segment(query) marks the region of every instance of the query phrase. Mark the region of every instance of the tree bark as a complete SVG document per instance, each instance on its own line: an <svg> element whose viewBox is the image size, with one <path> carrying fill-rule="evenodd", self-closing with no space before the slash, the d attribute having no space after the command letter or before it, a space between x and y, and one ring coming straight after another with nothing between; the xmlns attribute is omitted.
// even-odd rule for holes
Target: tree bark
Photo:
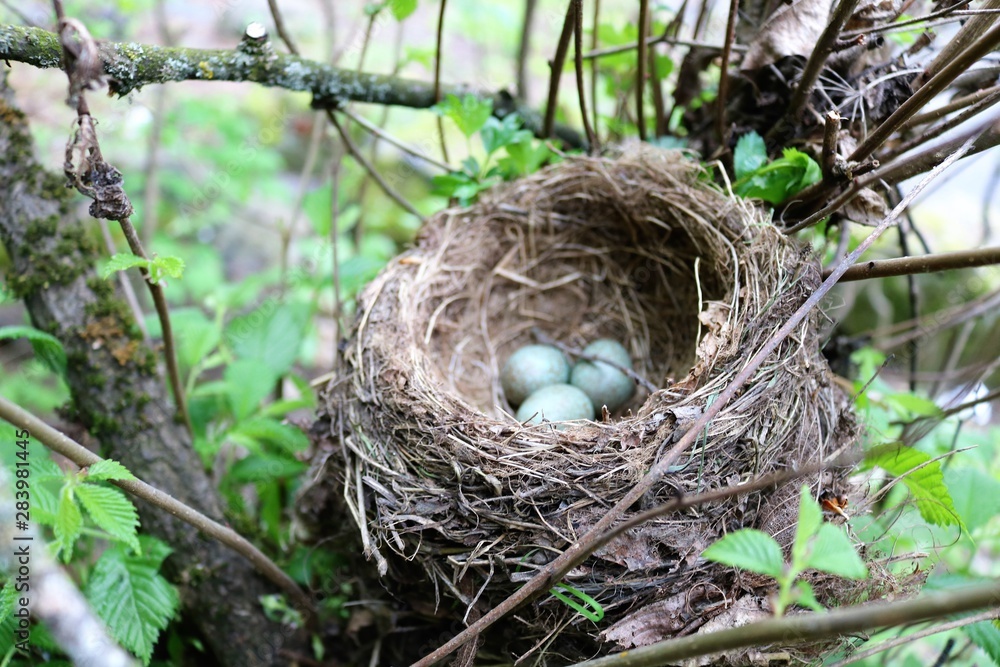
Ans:
<svg viewBox="0 0 1000 667"><path fill-rule="evenodd" d="M145 345L127 306L115 293L114 283L97 277L93 269L97 254L93 236L75 216L75 195L65 187L65 178L48 172L35 161L29 129L3 73L0 77L0 239L12 260L7 284L25 303L35 327L58 337L67 352L67 379L77 417L101 443L104 455L122 462L133 473L156 483L162 491L224 523L222 504L182 425L177 423L154 352ZM278 650L302 651L305 641L292 630L267 620L257 598L277 590L258 575L249 562L174 517L137 500L143 531L166 541L175 550L165 564L165 573L180 587L185 616L197 626L218 664L237 667L282 664Z"/></svg>

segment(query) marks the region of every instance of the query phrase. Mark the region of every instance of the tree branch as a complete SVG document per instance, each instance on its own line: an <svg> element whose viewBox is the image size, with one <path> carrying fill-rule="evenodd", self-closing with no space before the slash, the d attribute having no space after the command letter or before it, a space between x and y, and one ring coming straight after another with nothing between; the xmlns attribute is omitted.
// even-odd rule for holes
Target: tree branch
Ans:
<svg viewBox="0 0 1000 667"><path fill-rule="evenodd" d="M840 282L846 282L877 278L926 273L1000 264L1000 247L980 249L922 256L912 256L881 260L874 260L850 267L840 278Z"/></svg>
<svg viewBox="0 0 1000 667"><path fill-rule="evenodd" d="M1000 606L1000 579L989 583L901 602L872 604L778 618L712 633L687 636L580 663L574 667L652 667L681 661L690 658L744 647L765 645L777 642L786 644L820 640L874 628L883 628L946 617L951 614L965 612L982 608Z"/></svg>
<svg viewBox="0 0 1000 667"><path fill-rule="evenodd" d="M105 73L110 77L109 90L121 97L150 84L195 80L230 81L246 81L293 91L304 91L312 94L314 108L333 109L348 101L427 109L436 103L432 83L388 75L355 72L292 55L269 53L266 58L254 58L239 48L231 50L182 48L130 43L100 42L100 53ZM28 64L44 69L61 67L61 47L55 34L42 29L0 24L0 59ZM517 103L504 91L487 91L464 85L441 85L441 96L472 94L494 100L494 113L500 116L515 110L523 117L526 128L542 137L542 124L539 115ZM555 124L554 135L572 148L583 148L586 142L579 132L565 125Z"/></svg>

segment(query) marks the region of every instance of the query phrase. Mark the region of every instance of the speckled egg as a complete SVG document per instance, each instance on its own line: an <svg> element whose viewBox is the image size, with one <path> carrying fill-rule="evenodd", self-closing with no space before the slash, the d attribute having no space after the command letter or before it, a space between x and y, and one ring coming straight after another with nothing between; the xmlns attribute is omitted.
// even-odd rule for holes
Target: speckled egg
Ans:
<svg viewBox="0 0 1000 667"><path fill-rule="evenodd" d="M629 400L635 391L635 383L628 375L614 367L601 361L592 362L581 358L573 368L570 382L587 394L597 409L606 405L610 412L615 412ZM612 362L626 368L632 369L632 361L626 349L619 342L609 339L600 339L587 346L583 351L584 355Z"/></svg>
<svg viewBox="0 0 1000 667"><path fill-rule="evenodd" d="M508 360L502 370L500 380L506 397L512 406L518 406L531 394L539 389L550 385L567 383L569 379L570 367L566 358L560 350L550 345L530 345L518 349Z"/></svg>
<svg viewBox="0 0 1000 667"><path fill-rule="evenodd" d="M543 419L552 422L593 419L595 415L594 405L585 393L578 388L569 384L554 384L542 388L534 392L524 400L517 412L516 417L519 422L530 424L536 424L541 423ZM558 424L557 428L562 429L569 426L565 424Z"/></svg>

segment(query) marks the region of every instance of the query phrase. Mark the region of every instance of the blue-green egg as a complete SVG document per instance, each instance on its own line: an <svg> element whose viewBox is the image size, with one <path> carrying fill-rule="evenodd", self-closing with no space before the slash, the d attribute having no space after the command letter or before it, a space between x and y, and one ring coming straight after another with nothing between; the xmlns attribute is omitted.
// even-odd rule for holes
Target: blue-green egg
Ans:
<svg viewBox="0 0 1000 667"><path fill-rule="evenodd" d="M536 424L541 423L543 419L552 422L593 419L595 415L594 405L585 393L578 388L569 384L554 384L539 389L526 398L517 411L516 417L519 422L530 424ZM569 425L561 424L556 427L562 429Z"/></svg>
<svg viewBox="0 0 1000 667"><path fill-rule="evenodd" d="M614 412L624 405L632 396L635 390L635 383L630 377L617 368L601 361L590 361L582 358L573 366L570 383L585 392L597 409L606 406L610 412ZM590 344L583 351L583 355L611 362L625 368L632 369L632 361L624 346L612 339L600 339Z"/></svg>
<svg viewBox="0 0 1000 667"><path fill-rule="evenodd" d="M512 354L502 369L500 379L504 394L512 406L518 406L531 394L539 389L550 385L567 383L569 379L570 367L565 355L555 347L547 345L531 345L520 348Z"/></svg>

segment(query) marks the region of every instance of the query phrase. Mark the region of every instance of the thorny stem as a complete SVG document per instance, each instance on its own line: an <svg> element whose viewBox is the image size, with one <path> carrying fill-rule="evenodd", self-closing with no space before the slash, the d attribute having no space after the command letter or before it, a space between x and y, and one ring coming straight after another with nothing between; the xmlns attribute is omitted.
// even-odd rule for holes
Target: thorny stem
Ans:
<svg viewBox="0 0 1000 667"><path fill-rule="evenodd" d="M583 24L583 13L582 0L571 0L571 10L574 15L574 58L576 82L582 120L590 148L591 154L598 154L600 149L588 115L586 100L586 93L584 85L582 54Z"/></svg>
<svg viewBox="0 0 1000 667"><path fill-rule="evenodd" d="M992 86L955 99L950 102L930 111L913 116L901 125L900 129L904 130L939 119L952 112L977 103L982 99L990 96L1000 91L1000 86Z"/></svg>
<svg viewBox="0 0 1000 667"><path fill-rule="evenodd" d="M516 592L443 645L415 663L412 667L427 667L453 653L456 649L477 637L487 628L510 612L532 595L551 586L553 574L592 552L594 542L610 529L626 511L667 474L668 469L697 439L702 431L729 403L778 347L799 325L802 321L826 296L846 270L859 259L883 233L891 227L898 216L929 183L972 147L971 138L961 148L946 159L908 193L901 203L892 210L857 248L844 258L825 280L766 342L718 396L692 424L676 445L654 464L647 474L583 535Z"/></svg>
<svg viewBox="0 0 1000 667"><path fill-rule="evenodd" d="M244 556L266 577L287 593L290 598L307 610L314 610L312 602L292 579L250 542L231 529L222 525L160 490L138 479L112 481L112 483L130 494L147 502L175 516ZM104 460L64 434L53 428L39 418L0 396L0 417L17 427L26 429L49 449L65 457L81 468L86 468Z"/></svg>
<svg viewBox="0 0 1000 667"><path fill-rule="evenodd" d="M989 94L981 97L961 113L941 123L921 132L911 139L893 147L880 156L880 160L886 161L903 154L933 139L958 126L1000 101L1000 87L995 87L990 90Z"/></svg>
<svg viewBox="0 0 1000 667"><path fill-rule="evenodd" d="M543 139L551 136L556 110L560 80L568 49L569 41L573 31L574 22L573 15L573 3L569 4L554 58L550 63L550 80L542 133Z"/></svg>
<svg viewBox="0 0 1000 667"><path fill-rule="evenodd" d="M647 48L646 39L649 28L649 15L648 0L639 0L637 70L636 93L636 121L640 140L645 141L647 137L647 132L643 100L644 96L647 54Z"/></svg>

